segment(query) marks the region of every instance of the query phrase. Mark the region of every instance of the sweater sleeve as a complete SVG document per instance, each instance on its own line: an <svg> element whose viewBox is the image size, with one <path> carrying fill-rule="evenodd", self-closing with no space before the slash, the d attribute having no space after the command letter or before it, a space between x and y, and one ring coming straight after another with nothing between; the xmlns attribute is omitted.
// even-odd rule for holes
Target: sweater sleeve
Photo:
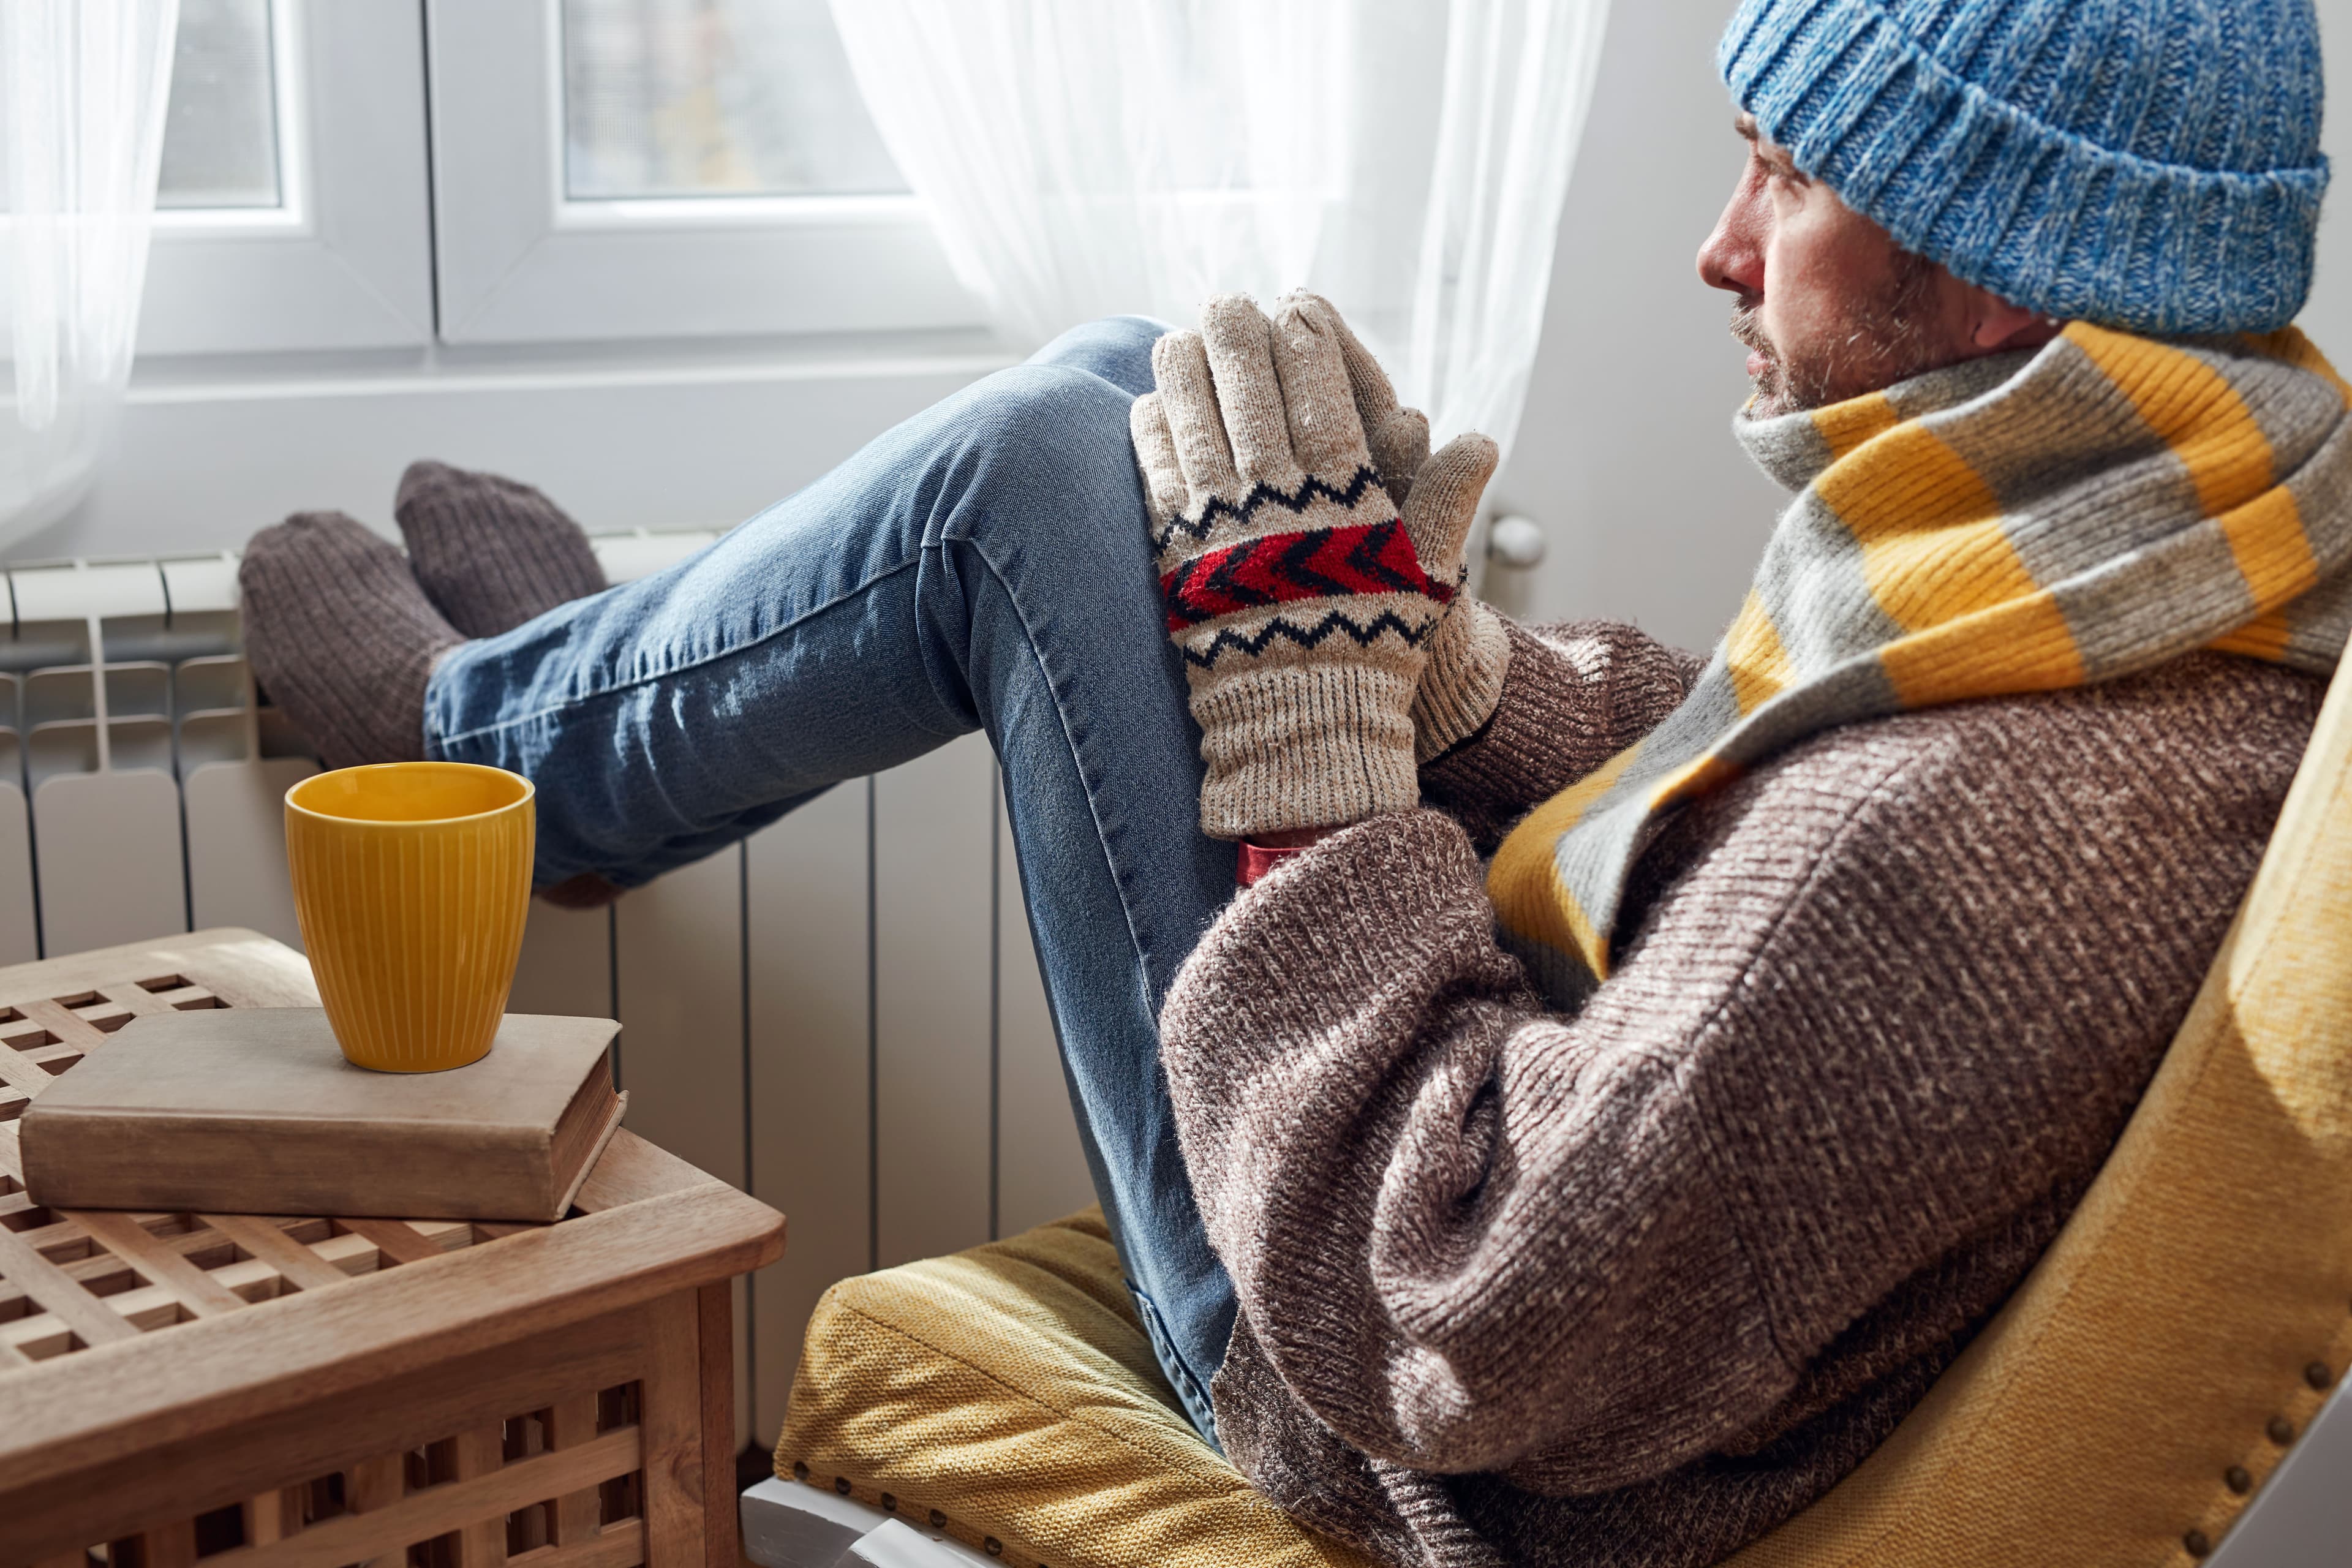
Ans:
<svg viewBox="0 0 2352 1568"><path fill-rule="evenodd" d="M1633 626L1599 620L1531 628L1505 621L1511 654L1495 713L1474 735L1422 767L1424 797L1463 823L1480 849L1489 851L1518 816L1589 773L1656 726L1685 698L1705 662L1700 657L1658 643Z"/></svg>
<svg viewBox="0 0 2352 1568"><path fill-rule="evenodd" d="M2205 767L2180 737L2245 706L2216 701L2210 714L2056 731L2026 703L1975 704L1832 732L1694 808L1653 852L1680 869L1649 872L1612 976L1573 1018L1546 1014L1493 938L1481 868L1460 825L1433 810L1381 816L1331 837L1237 898L1189 960L1162 1012L1162 1055L1195 1194L1278 1398L1291 1398L1372 1460L1443 1472L1496 1471L1537 1492L1588 1492L1650 1479L1774 1426L1827 1346L1908 1279L2096 1170L2176 1027L2259 855L2291 768L2296 731L2274 713L2235 758Z"/></svg>
<svg viewBox="0 0 2352 1568"><path fill-rule="evenodd" d="M1244 894L1197 948L1162 1010L1162 1047L1186 1158L1205 1221L1265 1358L1318 1419L1373 1458L1453 1473L1506 1468L1538 1452L1592 1489L1657 1472L1660 1452L1696 1452L1733 1422L1767 1411L1794 1378L1700 1148L1702 1135L1668 1054L1611 1047L1540 1012L1515 962L1495 946L1479 864L1458 824L1423 810L1379 818L1334 836ZM1694 1356L1685 1328L1704 1332L1710 1353Z"/></svg>

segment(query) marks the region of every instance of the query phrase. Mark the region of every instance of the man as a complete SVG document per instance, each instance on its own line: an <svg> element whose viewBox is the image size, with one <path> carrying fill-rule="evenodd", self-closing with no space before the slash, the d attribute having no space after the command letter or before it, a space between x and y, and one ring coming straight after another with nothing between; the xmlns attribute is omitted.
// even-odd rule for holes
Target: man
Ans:
<svg viewBox="0 0 2352 1568"><path fill-rule="evenodd" d="M346 520L300 517L257 537L243 567L250 653L261 679L334 763L425 753L516 768L539 783L541 883L578 897L639 882L747 833L823 788L984 726L1002 757L1032 920L1088 1154L1148 1333L1192 1420L1284 1507L1393 1563L1712 1563L1805 1506L1884 1439L2055 1236L2133 1109L2252 874L2352 618L2352 433L2345 386L2294 333L2322 188L2316 27L2306 0L2182 0L2135 7L1975 0L1748 0L1723 46L1749 161L1700 268L1728 292L1758 388L1739 437L1796 494L1724 644L1704 662L1607 624L1530 632L1458 594L1460 540L1495 458L1477 437L1440 450L1323 301L1213 301L1199 334L1102 322L940 405L670 573L599 594L578 534L535 491L426 465L403 483L407 561Z"/></svg>

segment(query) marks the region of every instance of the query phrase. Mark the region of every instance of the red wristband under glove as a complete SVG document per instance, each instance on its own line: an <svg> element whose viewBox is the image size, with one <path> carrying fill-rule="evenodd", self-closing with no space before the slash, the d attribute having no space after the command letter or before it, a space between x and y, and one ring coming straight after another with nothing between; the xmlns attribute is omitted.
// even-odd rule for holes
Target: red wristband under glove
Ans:
<svg viewBox="0 0 2352 1568"><path fill-rule="evenodd" d="M1238 855L1236 879L1239 886L1251 886L1263 879L1286 858L1303 852L1309 846L1271 847L1243 840L1237 843Z"/></svg>

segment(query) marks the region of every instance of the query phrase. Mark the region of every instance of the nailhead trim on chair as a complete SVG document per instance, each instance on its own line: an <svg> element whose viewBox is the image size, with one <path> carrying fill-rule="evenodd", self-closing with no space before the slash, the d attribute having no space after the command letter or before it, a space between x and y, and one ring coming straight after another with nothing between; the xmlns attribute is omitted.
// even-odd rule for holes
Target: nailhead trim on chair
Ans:
<svg viewBox="0 0 2352 1568"><path fill-rule="evenodd" d="M2254 1479L2243 1466L2231 1465L2222 1472L2222 1480L2230 1492L2242 1499L2253 1489ZM2274 1415L2266 1423L2265 1435L2273 1445L2283 1448L2292 1444L2296 1435L2294 1426L2284 1415ZM2181 1536L2183 1547L2192 1558L2202 1559L2212 1552L2212 1538L2202 1528L2190 1528ZM2335 1379L2332 1370L2325 1362L2314 1360L2303 1368L2303 1379L2312 1390L2325 1392Z"/></svg>

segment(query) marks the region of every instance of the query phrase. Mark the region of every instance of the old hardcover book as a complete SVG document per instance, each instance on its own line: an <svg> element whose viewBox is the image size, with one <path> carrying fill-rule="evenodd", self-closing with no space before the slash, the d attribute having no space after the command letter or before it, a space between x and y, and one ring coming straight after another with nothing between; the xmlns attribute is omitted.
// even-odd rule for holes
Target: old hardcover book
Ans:
<svg viewBox="0 0 2352 1568"><path fill-rule="evenodd" d="M485 1058L464 1068L423 1075L362 1070L341 1057L322 1009L205 1009L136 1017L43 1090L19 1119L20 1154L29 1197L50 1207L530 1221L559 1219L623 1116L626 1099L613 1087L608 1049L620 1026L610 1020L509 1014Z"/></svg>

